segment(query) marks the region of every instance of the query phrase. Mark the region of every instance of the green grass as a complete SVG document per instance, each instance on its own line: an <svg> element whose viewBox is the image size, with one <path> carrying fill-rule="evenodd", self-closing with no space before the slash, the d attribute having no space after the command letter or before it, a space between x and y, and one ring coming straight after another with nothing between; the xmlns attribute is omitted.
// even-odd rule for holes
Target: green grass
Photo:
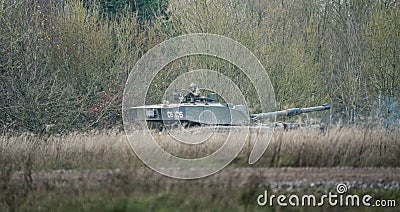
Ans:
<svg viewBox="0 0 400 212"><path fill-rule="evenodd" d="M335 210L358 211L395 211L395 207L387 208L361 207L330 207L327 204L321 207L308 207L304 206L298 207L281 207L276 205L270 206L258 206L256 200L258 195L263 193L263 188L254 189L238 188L232 190L216 189L210 188L204 189L186 184L172 191L165 191L165 188L159 188L157 192L151 193L132 188L130 192L126 193L120 190L110 192L106 189L99 188L88 190L67 191L60 190L45 192L36 192L31 194L17 209L24 211L28 210L31 211L282 211L306 211ZM399 190L370 190L366 191L355 191L355 193L362 194L366 194L383 199L395 199L398 203L400 200ZM295 190L288 193L297 195L306 194L314 194L318 197L318 190ZM276 194L288 194L282 191Z"/></svg>

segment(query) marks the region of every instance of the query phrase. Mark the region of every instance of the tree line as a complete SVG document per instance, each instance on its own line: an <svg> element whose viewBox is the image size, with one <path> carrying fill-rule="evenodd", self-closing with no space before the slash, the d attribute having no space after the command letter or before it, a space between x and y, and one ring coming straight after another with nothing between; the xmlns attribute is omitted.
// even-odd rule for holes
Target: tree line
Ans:
<svg viewBox="0 0 400 212"><path fill-rule="evenodd" d="M275 0L270 1L256 0L241 1L237 0L194 1L178 0L161 1L122 0L71 0L65 1L27 0L20 1L0 0L0 103L1 131L48 131L61 133L77 130L85 131L95 128L107 128L121 125L121 103L124 84L130 71L138 59L152 47L169 38L189 33L203 32L223 35L236 40L251 50L260 60L268 72L274 87L278 109L308 106L329 103L333 108L328 117L331 122L342 122L352 124L370 123L387 126L400 126L400 52L400 7L398 2L393 0L357 0L321 0L317 1ZM217 70L230 77L241 88L255 109L254 89L245 77L237 74L237 68L229 64L205 57L186 57L167 66L152 83L149 102L160 102L165 86L180 74L199 67Z"/></svg>

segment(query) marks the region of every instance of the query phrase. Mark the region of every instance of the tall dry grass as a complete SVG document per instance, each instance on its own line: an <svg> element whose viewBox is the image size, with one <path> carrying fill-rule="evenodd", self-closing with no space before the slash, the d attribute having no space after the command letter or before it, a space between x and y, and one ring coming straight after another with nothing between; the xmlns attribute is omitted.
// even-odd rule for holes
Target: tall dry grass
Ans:
<svg viewBox="0 0 400 212"><path fill-rule="evenodd" d="M179 208L189 210L230 209L246 211L248 207L256 209L255 201L260 189L257 183L262 179L257 171L249 174L249 178L236 180L237 176L228 173L217 183L207 177L198 181L181 181L161 176L145 169L134 169L138 167L144 167L143 163L134 155L124 133L111 131L82 134L77 133L61 136L40 137L33 135L10 136L4 135L0 137L0 211L27 210L93 210L120 210L129 208L133 210L163 209L168 208L172 210ZM399 167L400 139L400 132L381 129L335 128L324 132L308 129L275 132L268 148L260 160L251 167L314 166L344 166L365 167L380 166ZM213 152L222 145L228 132L215 132L212 139L198 146L175 143L167 134L153 133L159 145L173 154L189 158L202 157ZM243 149L231 166L249 166L247 162L257 134L264 140L266 131L257 132L252 130L245 143ZM115 169L86 172L63 171L66 169ZM32 170L48 170L50 169L65 169L60 171L54 171L50 177L44 172L36 172ZM16 174L22 178L14 183L11 177ZM390 190L379 195L392 195ZM193 132L193 136L200 136L203 132L197 133ZM389 198L399 198L396 193ZM55 177L51 183L51 176Z"/></svg>
<svg viewBox="0 0 400 212"><path fill-rule="evenodd" d="M279 132L274 136L273 141L257 166L316 166L320 167L331 166L350 166L357 167L390 166L396 167L400 165L399 154L400 156L400 135L399 131L390 131L383 129L341 128L336 128L323 133L308 130L300 131Z"/></svg>
<svg viewBox="0 0 400 212"><path fill-rule="evenodd" d="M381 166L398 167L400 163L400 132L382 129L336 128L323 132L307 129L288 131L278 131L273 134L271 141L266 151L258 162L252 166L263 167L273 167L292 166L296 167L313 166L321 167L344 166L362 167ZM10 136L4 135L0 137L0 162L2 171L11 166L13 170L23 170L29 163L30 169L36 170L59 169L100 169L131 168L144 165L134 154L124 133L108 131L83 134L76 133L62 136L41 137L32 135ZM229 132L214 132L210 139L200 145L186 145L175 141L167 134L153 134L154 138L162 148L174 155L187 158L197 158L206 156L214 152L222 146ZM258 132L252 129L240 154L233 162L232 166L248 166L248 158L254 144L257 133L260 139L266 139L263 131ZM193 132L192 136L200 136Z"/></svg>

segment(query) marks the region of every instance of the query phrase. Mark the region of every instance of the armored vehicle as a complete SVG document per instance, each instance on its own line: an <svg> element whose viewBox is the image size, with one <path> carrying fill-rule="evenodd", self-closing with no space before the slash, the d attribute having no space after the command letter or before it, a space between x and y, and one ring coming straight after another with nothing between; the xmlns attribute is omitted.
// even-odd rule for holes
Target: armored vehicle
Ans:
<svg viewBox="0 0 400 212"><path fill-rule="evenodd" d="M174 103L163 102L163 104L151 105L147 105L129 108L130 121L146 121L151 124L163 123L167 125L179 123L183 126L209 125L232 126L238 126L249 125L259 120L268 119L273 120L278 117L283 116L292 116L311 112L329 110L331 106L324 104L326 105L304 108L292 108L286 110L255 114L249 114L248 109L246 105L234 105L230 103L217 102L217 93L210 93L206 96L203 96L195 84L191 84L190 89L183 89L188 91L186 96L176 90L173 94Z"/></svg>

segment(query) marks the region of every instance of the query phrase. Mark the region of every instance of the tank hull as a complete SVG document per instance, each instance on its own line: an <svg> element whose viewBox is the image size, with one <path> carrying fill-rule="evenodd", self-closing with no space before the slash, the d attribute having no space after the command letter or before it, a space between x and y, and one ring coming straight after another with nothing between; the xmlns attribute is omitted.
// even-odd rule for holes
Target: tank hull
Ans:
<svg viewBox="0 0 400 212"><path fill-rule="evenodd" d="M226 104L216 103L197 104L189 103L182 103L184 104L162 105L164 104L156 105L151 105L135 107L131 107L129 110L131 121L145 121L149 122L172 123L176 123L176 122L197 124L212 125L219 125L234 126L249 125L250 122L249 115L243 108L237 109Z"/></svg>

